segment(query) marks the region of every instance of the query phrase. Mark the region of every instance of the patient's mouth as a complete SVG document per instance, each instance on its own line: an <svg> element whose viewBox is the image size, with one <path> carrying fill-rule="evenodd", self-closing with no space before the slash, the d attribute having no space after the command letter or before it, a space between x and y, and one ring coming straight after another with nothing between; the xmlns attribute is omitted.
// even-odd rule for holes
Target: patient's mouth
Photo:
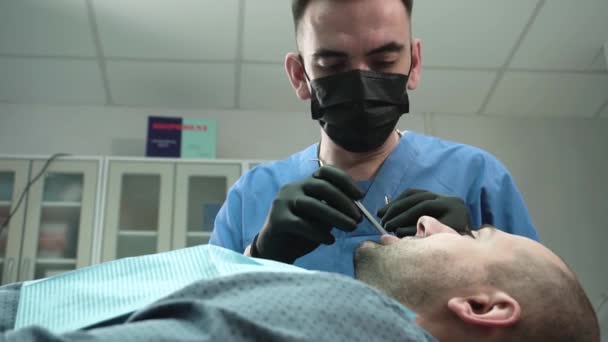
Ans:
<svg viewBox="0 0 608 342"><path fill-rule="evenodd" d="M388 245L399 242L401 239L393 235L382 235L380 240L380 244L384 245Z"/></svg>

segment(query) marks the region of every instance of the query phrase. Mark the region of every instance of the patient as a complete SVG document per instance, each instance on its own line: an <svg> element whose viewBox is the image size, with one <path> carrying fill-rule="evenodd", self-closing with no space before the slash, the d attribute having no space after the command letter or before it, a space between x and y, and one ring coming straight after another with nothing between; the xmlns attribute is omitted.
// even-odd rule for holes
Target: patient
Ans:
<svg viewBox="0 0 608 342"><path fill-rule="evenodd" d="M381 244L366 242L361 245L355 255L356 278L381 290L391 297L396 299L417 314L417 323L441 341L599 341L599 327L596 315L590 302L573 273L561 259L541 244L521 236L511 235L491 227L472 232L472 236L461 235L433 218L424 216L419 219L416 236L402 239L387 235L382 237Z"/></svg>
<svg viewBox="0 0 608 342"><path fill-rule="evenodd" d="M31 341L76 341L93 339L99 341L178 341L182 340L211 341L220 340L273 341L372 341L599 341L599 327L592 306L574 275L560 258L537 242L485 227L471 236L461 235L433 218L424 216L419 219L416 236L399 239L393 236L383 236L381 243L365 242L358 249L354 258L357 281L338 275L319 272L294 272L289 270L272 270L272 266L259 265L261 272L245 273L193 283L151 305L119 318L84 329L59 335L40 327L28 327L12 331L1 330L0 340ZM0 289L0 302L3 310L11 306L10 293L16 286ZM253 264L255 260L214 246L202 246L233 258L243 258ZM7 325L0 312L0 328ZM223 259L214 257L214 263L222 263Z"/></svg>

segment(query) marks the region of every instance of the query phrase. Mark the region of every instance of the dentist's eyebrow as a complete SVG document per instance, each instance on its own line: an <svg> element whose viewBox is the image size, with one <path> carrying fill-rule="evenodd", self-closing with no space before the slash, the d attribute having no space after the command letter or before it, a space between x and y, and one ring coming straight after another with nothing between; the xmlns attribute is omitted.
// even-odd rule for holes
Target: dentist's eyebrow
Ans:
<svg viewBox="0 0 608 342"><path fill-rule="evenodd" d="M349 56L345 53L345 52L327 49L321 49L318 50L313 54L313 58L316 60L323 58L345 58Z"/></svg>
<svg viewBox="0 0 608 342"><path fill-rule="evenodd" d="M389 43L384 45L378 48L372 50L366 53L366 56L379 55L377 54L396 52L400 52L404 49L404 45L396 42L391 42Z"/></svg>

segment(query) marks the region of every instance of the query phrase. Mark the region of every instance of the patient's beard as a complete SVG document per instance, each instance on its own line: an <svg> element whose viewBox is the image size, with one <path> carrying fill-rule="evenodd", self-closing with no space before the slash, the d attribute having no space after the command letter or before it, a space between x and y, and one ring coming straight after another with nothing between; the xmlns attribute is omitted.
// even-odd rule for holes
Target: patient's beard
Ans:
<svg viewBox="0 0 608 342"><path fill-rule="evenodd" d="M471 273L474 269L459 270L454 268L447 253L439 250L430 250L421 245L413 244L406 248L402 245L383 246L373 243L366 243L356 250L354 258L356 278L381 291L400 302L411 310L419 314L446 302L448 297L456 290L465 288L473 284Z"/></svg>

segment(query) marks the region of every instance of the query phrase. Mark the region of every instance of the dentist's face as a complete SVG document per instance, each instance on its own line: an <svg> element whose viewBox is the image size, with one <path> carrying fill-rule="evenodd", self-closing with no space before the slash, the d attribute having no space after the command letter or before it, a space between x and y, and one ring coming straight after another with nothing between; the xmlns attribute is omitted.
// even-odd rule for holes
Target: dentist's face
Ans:
<svg viewBox="0 0 608 342"><path fill-rule="evenodd" d="M306 66L314 78L325 76L354 69L369 70L406 74L410 66L410 23L408 14L401 0L360 0L354 1L311 1L300 23L298 41L299 48L307 64Z"/></svg>

